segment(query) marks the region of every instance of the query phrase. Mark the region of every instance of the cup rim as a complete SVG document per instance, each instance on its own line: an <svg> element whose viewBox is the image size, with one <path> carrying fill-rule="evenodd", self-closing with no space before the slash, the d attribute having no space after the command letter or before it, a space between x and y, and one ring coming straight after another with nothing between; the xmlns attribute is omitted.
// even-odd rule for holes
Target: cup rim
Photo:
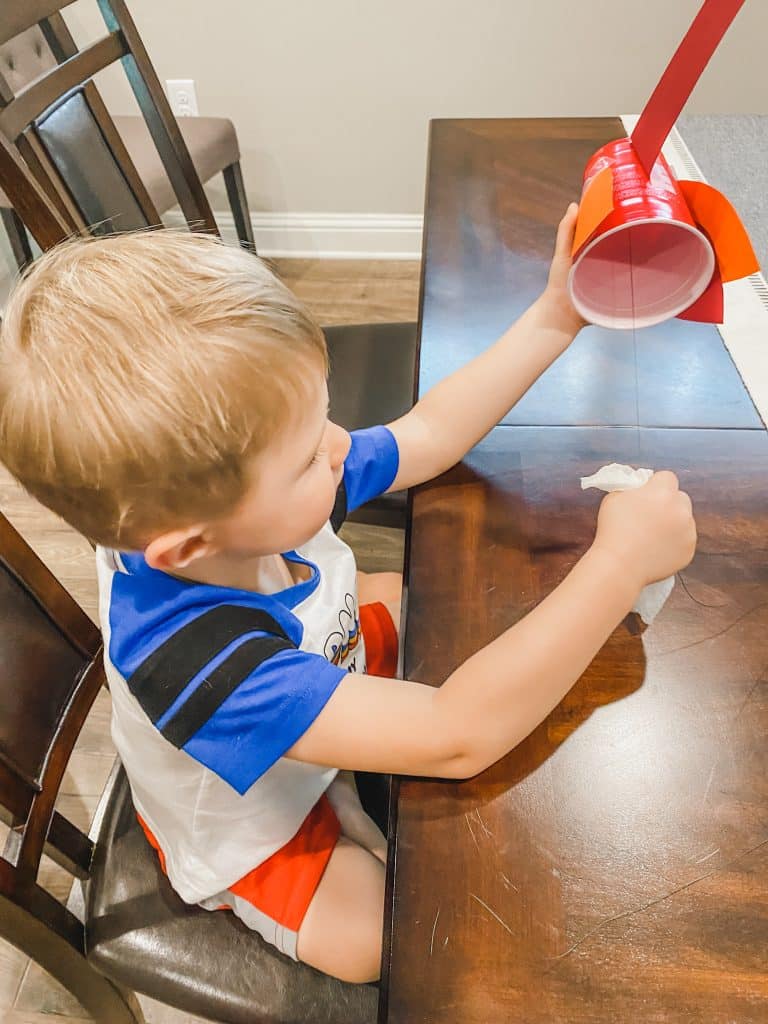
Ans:
<svg viewBox="0 0 768 1024"><path fill-rule="evenodd" d="M635 327L653 326L675 317L686 310L701 296L711 280L715 269L715 255L711 242L699 228L673 218L649 217L624 222L599 234L585 246L571 267L568 278L568 293L578 313L591 323L602 327L623 329ZM588 308L579 300L575 293L573 284L575 276L582 262L598 243L613 235L646 224L671 225L686 230L704 243L706 248L706 274L702 271L703 286L693 295L689 294L666 310L657 314L650 314L644 317L602 316L598 311L599 320L595 315L596 311Z"/></svg>

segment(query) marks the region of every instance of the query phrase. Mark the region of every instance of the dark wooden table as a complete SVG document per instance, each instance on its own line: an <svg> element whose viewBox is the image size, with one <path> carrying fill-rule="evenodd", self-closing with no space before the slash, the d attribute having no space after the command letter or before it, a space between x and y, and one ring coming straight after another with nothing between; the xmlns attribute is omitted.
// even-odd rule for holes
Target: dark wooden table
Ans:
<svg viewBox="0 0 768 1024"><path fill-rule="evenodd" d="M675 322L632 335L590 328L491 434L454 469L414 494L407 566L405 675L437 685L462 661L524 615L559 583L592 540L600 494L579 489L579 477L613 461L675 470L694 500L700 536L698 551L658 620L644 632L633 615L624 622L560 706L524 743L480 777L463 783L403 779L394 795L380 1020L389 1024L609 1024L636 1022L747 1024L768 1022L768 437L715 328ZM557 219L579 191L584 162L600 144L624 134L618 119L437 121L432 124L422 299L421 392L492 342L544 287Z"/></svg>

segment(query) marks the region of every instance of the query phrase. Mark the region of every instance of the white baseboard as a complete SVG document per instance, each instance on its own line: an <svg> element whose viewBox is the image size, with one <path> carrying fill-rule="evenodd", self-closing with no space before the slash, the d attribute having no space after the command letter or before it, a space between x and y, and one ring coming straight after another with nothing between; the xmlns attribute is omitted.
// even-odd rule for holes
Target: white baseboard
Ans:
<svg viewBox="0 0 768 1024"><path fill-rule="evenodd" d="M263 212L251 215L257 251L265 257L420 260L423 216L415 214L371 214ZM234 220L230 211L213 211L224 238L235 238ZM184 224L180 211L172 211L163 218L170 225Z"/></svg>

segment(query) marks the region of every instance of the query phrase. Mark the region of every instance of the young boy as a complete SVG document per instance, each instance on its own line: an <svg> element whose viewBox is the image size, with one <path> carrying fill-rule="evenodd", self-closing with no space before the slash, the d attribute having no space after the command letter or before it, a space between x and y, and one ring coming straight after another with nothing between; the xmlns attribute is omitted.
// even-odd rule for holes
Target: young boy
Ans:
<svg viewBox="0 0 768 1024"><path fill-rule="evenodd" d="M365 608L359 605L354 557L329 523L333 508L351 510L376 495L428 481L454 464L491 429L570 342L581 327L565 290L576 208L571 207L560 226L548 286L529 310L494 346L434 388L401 420L350 435L328 419L325 339L309 315L257 258L202 235L153 232L69 243L43 256L19 284L7 307L0 342L0 457L30 492L96 543L105 662L113 703L112 731L143 827L180 897L209 909L230 908L283 952L346 980L365 982L379 976L386 840L360 807L350 770L461 778L481 772L521 741L558 703L631 607L641 587L686 566L696 546L691 504L671 473L658 473L641 489L608 496L601 505L594 543L561 585L530 614L455 670L440 688L384 677L394 644L399 590L390 577L363 579Z"/></svg>

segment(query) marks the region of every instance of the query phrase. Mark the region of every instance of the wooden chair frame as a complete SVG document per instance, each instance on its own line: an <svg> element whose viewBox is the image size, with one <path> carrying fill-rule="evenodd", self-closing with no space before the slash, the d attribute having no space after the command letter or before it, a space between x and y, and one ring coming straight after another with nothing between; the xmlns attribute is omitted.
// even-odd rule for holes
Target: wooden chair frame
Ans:
<svg viewBox="0 0 768 1024"><path fill-rule="evenodd" d="M0 45L38 23L59 64L15 94L0 74L0 135L8 147L16 149L53 205L68 234L85 232L87 225L80 209L40 140L35 123L44 112L73 90L81 89L92 114L148 225L160 224L160 217L91 78L112 64L120 60L190 229L218 232L211 208L179 127L124 0L97 0L109 34L79 51L60 13L75 0L25 0L25 4L14 4L0 14ZM10 169L5 192L39 244L38 230L46 233L29 214L29 200L21 194L27 187L20 176ZM230 198L242 195L242 180L238 180L239 168L228 168L224 178ZM238 232L250 230L250 225L238 224Z"/></svg>
<svg viewBox="0 0 768 1024"><path fill-rule="evenodd" d="M36 604L64 642L78 654L81 668L68 690L68 699L55 709L56 717L50 723L51 739L43 760L44 768L37 778L22 773L12 755L0 753L0 817L9 828L0 864L0 936L41 965L80 1001L87 1011L105 1024L141 1024L143 1017L136 997L96 971L86 958L86 927L70 906L60 902L37 882L43 852L76 879L87 883L94 851L94 842L54 808L71 752L93 703L104 683L100 631L1 514L0 517L0 571L11 577Z"/></svg>

